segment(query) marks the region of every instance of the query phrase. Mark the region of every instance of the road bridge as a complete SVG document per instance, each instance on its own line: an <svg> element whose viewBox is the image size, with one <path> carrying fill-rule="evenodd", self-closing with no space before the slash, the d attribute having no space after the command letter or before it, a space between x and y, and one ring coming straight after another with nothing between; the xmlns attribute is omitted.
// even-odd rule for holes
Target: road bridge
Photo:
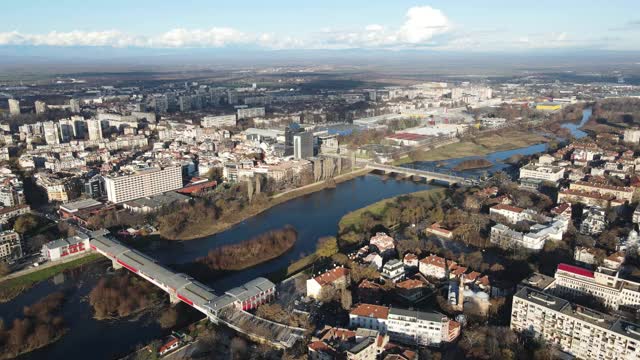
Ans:
<svg viewBox="0 0 640 360"><path fill-rule="evenodd" d="M398 166L386 165L374 163L367 163L365 168L381 171L387 174L392 174L392 173L421 178L423 178L428 181L436 181L446 183L449 185L464 184L469 184L473 182L473 180L462 177L442 173L416 169L407 168Z"/></svg>

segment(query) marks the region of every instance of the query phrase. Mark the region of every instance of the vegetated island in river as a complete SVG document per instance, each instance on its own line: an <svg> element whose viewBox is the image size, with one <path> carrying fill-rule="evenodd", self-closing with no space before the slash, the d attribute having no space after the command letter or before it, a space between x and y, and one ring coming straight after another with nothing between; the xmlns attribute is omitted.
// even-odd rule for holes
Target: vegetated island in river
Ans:
<svg viewBox="0 0 640 360"><path fill-rule="evenodd" d="M458 171L487 168L488 168L494 165L489 161L483 158L479 159L474 159L466 160L461 162L453 168L453 170Z"/></svg>
<svg viewBox="0 0 640 360"><path fill-rule="evenodd" d="M126 317L141 313L161 305L165 297L162 291L149 282L143 279L131 274L126 270L122 269L114 275L101 278L95 287L89 293L88 300L94 311L94 318L98 320L112 319Z"/></svg>
<svg viewBox="0 0 640 360"><path fill-rule="evenodd" d="M297 232L292 226L287 226L281 229L273 230L236 244L227 245L210 250L206 257L201 257L196 260L196 265L203 265L210 270L233 271L242 270L276 258L280 256L292 248L297 240Z"/></svg>
<svg viewBox="0 0 640 360"><path fill-rule="evenodd" d="M24 317L14 319L10 326L0 321L0 359L12 359L22 354L25 354L53 343L62 337L66 330L63 319L58 313L64 301L65 295L61 292L55 292L43 298L39 301L30 306L25 306L23 311Z"/></svg>

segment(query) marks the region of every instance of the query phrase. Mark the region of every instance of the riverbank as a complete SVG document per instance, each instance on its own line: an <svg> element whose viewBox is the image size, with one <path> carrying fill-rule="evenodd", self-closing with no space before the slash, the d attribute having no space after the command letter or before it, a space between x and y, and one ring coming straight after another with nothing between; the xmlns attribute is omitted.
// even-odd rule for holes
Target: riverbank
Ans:
<svg viewBox="0 0 640 360"><path fill-rule="evenodd" d="M548 142L550 139L540 134L523 130L505 130L504 132L487 134L471 139L466 140L429 150L421 150L401 158L393 163L397 166L408 163L420 161L438 161L473 156L480 156L495 152L515 149Z"/></svg>
<svg viewBox="0 0 640 360"><path fill-rule="evenodd" d="M45 264L37 268L28 269L26 273L24 272L9 275L0 282L0 302L6 302L11 300L24 291L30 288L40 282L48 279L67 270L79 267L99 260L104 258L99 254L91 252L84 253L86 254L61 263L53 263Z"/></svg>
<svg viewBox="0 0 640 360"><path fill-rule="evenodd" d="M477 169L489 168L493 166L493 163L485 159L481 158L482 159L474 159L466 160L453 167L453 170L458 171L474 170Z"/></svg>
<svg viewBox="0 0 640 360"><path fill-rule="evenodd" d="M419 200L422 206L429 207L433 207L442 200L445 196L446 189L442 188L435 188L397 196L379 201L367 206L348 213L341 218L338 225L338 232L340 239L349 242L351 241L343 235L348 232L353 233L363 232L364 228L365 214L369 214L375 218L384 218L387 210L390 206L398 203L400 198L411 198Z"/></svg>
<svg viewBox="0 0 640 360"><path fill-rule="evenodd" d="M329 181L321 181L298 188L273 195L268 202L262 205L254 205L247 207L242 210L235 216L233 221L219 221L201 224L197 227L193 227L188 234L176 238L167 240L192 240L214 235L227 230L234 226L275 206L296 198L310 194L333 187L337 184L368 174L371 170L363 168L352 171L335 177Z"/></svg>

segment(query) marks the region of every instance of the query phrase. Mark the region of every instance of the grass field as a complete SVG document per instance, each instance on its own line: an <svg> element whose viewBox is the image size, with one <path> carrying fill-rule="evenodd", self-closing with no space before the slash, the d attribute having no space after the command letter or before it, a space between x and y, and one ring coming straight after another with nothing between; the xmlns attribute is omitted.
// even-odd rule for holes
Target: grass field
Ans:
<svg viewBox="0 0 640 360"><path fill-rule="evenodd" d="M359 228L362 217L362 215L368 212L377 217L379 216L383 216L388 204L393 203L398 197L405 196L417 197L433 203L438 202L444 197L445 189L441 188L434 188L436 189L425 190L403 195L385 199L346 214L340 219L339 226L340 232L351 227Z"/></svg>
<svg viewBox="0 0 640 360"><path fill-rule="evenodd" d="M79 266L93 262L103 258L101 254L90 254L88 255L69 262L49 267L14 278L4 281L0 283L0 302L5 302L10 300L25 290L40 282L48 279L68 269L79 267Z"/></svg>
<svg viewBox="0 0 640 360"><path fill-rule="evenodd" d="M509 150L546 142L548 141L545 137L538 134L525 131L513 130L508 130L503 133L498 134L494 133L475 138L473 141L467 140L443 146L435 149L421 151L412 159L416 161L437 161L463 157L486 155L493 152ZM413 161L409 157L404 157L395 162L395 166Z"/></svg>

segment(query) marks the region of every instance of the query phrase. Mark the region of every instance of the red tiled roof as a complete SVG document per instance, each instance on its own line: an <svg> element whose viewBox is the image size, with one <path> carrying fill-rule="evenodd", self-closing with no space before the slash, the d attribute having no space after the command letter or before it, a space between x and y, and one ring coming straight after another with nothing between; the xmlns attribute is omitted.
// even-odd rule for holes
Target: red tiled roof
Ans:
<svg viewBox="0 0 640 360"><path fill-rule="evenodd" d="M409 279L403 281L396 284L396 287L409 290L418 288L423 287L426 285L421 281L413 279Z"/></svg>
<svg viewBox="0 0 640 360"><path fill-rule="evenodd" d="M594 273L592 271L579 267L563 263L562 263L557 266L557 271L563 271L582 276L587 277L593 278L594 277Z"/></svg>
<svg viewBox="0 0 640 360"><path fill-rule="evenodd" d="M310 343L309 342L308 348L315 351L328 351L332 349L327 345L327 344L322 341L315 341Z"/></svg>
<svg viewBox="0 0 640 360"><path fill-rule="evenodd" d="M337 280L348 275L349 274L349 270L343 267L339 267L328 271L314 278L321 286L331 284Z"/></svg>
<svg viewBox="0 0 640 360"><path fill-rule="evenodd" d="M358 316L365 317L383 319L387 319L389 312L389 308L387 307L369 304L361 304L352 310L350 314Z"/></svg>
<svg viewBox="0 0 640 360"><path fill-rule="evenodd" d="M177 190L178 193L185 194L189 194L196 193L203 190L207 189L214 188L218 185L216 181L207 181L209 182L199 183L194 185L190 185L186 187Z"/></svg>
<svg viewBox="0 0 640 360"><path fill-rule="evenodd" d="M506 204L498 204L494 206L490 209L500 210L504 210L513 212L518 213L520 213L525 210L524 209L514 206Z"/></svg>

